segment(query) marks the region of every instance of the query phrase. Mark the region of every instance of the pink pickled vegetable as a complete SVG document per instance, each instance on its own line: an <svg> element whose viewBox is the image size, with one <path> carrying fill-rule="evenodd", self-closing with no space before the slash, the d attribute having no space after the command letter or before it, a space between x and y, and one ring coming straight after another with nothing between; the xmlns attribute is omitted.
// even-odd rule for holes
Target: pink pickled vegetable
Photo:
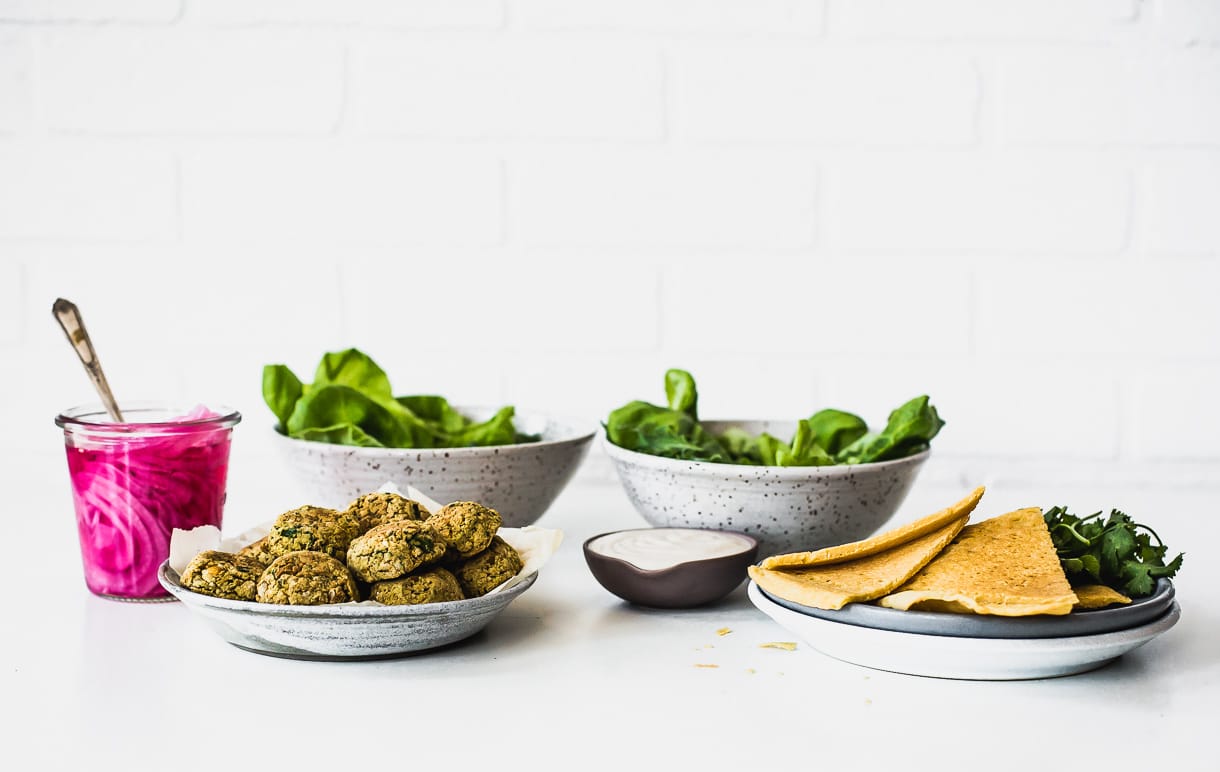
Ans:
<svg viewBox="0 0 1220 772"><path fill-rule="evenodd" d="M67 433L67 456L74 496L86 583L93 593L136 599L162 597L167 595L157 580L157 569L168 556L172 528L187 529L206 524L221 526L232 423L206 420L222 417L201 407L182 417L158 424L111 424Z"/></svg>

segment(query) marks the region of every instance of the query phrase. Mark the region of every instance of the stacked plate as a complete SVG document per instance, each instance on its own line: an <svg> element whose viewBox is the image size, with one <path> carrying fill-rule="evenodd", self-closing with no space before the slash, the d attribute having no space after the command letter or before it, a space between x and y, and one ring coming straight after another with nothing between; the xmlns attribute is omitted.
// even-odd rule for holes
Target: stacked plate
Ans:
<svg viewBox="0 0 1220 772"><path fill-rule="evenodd" d="M1063 616L1007 617L895 610L856 602L836 611L813 608L771 595L750 581L748 595L757 608L815 649L834 658L875 669L933 677L980 680L1014 680L1070 675L1096 669L1135 649L1171 628L1181 616L1171 581L1161 579L1152 595L1123 606L1076 612Z"/></svg>

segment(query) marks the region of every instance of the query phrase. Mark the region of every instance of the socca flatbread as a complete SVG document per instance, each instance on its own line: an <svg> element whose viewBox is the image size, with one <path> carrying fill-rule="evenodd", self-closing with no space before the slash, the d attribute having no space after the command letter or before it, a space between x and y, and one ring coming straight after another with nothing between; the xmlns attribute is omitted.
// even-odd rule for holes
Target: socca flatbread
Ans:
<svg viewBox="0 0 1220 772"><path fill-rule="evenodd" d="M1132 602L1129 597L1105 585L1092 584L1074 587L1073 591L1077 597L1077 602L1074 608L1078 610L1098 609L1117 604L1128 604Z"/></svg>
<svg viewBox="0 0 1220 772"><path fill-rule="evenodd" d="M969 517L963 516L930 533L881 553L871 555L852 561L821 566L776 570L755 566L748 567L749 574L760 587L775 596L818 609L836 610L851 602L867 601L885 595L903 584L943 550L964 527Z"/></svg>
<svg viewBox="0 0 1220 772"><path fill-rule="evenodd" d="M953 543L897 591L878 600L878 605L903 610L935 610L1006 616L1023 616L1039 614L1061 615L1070 613L1077 600L1062 569L1040 509L1026 508L993 518L964 528Z"/></svg>
<svg viewBox="0 0 1220 772"><path fill-rule="evenodd" d="M768 557L761 562L761 567L768 569L803 567L841 563L880 553L938 530L970 514L978 504L986 489L981 485L959 502L933 514L891 530L864 540L814 551L791 553Z"/></svg>

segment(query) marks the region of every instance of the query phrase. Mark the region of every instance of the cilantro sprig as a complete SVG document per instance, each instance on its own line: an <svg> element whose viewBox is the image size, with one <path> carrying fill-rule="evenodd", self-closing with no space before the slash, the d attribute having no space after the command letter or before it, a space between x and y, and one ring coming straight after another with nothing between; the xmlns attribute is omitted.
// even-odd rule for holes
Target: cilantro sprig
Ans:
<svg viewBox="0 0 1220 772"><path fill-rule="evenodd" d="M1184 554L1180 553L1167 564L1164 560L1168 550L1156 532L1115 508L1103 522L1101 511L1082 518L1071 514L1065 507L1056 506L1044 512L1044 518L1064 571L1072 584L1091 583L1103 584L1132 597L1145 597L1152 593L1158 578L1172 578L1182 566Z"/></svg>

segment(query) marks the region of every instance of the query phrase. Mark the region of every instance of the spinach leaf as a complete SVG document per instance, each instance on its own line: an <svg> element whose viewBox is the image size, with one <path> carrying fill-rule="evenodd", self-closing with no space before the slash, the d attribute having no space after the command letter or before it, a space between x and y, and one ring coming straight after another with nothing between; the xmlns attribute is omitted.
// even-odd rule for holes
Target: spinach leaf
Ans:
<svg viewBox="0 0 1220 772"><path fill-rule="evenodd" d="M449 436L450 446L486 446L511 444L517 441L517 434L513 425L514 407L503 407L491 418L481 423L475 424L467 419L467 426Z"/></svg>
<svg viewBox="0 0 1220 772"><path fill-rule="evenodd" d="M822 409L806 420L812 433L813 442L829 455L834 455L867 433L867 425L863 419L851 413L834 409Z"/></svg>
<svg viewBox="0 0 1220 772"><path fill-rule="evenodd" d="M302 429L294 436L300 439L344 445L368 447L384 447L384 445L355 425L350 423L327 427Z"/></svg>
<svg viewBox="0 0 1220 772"><path fill-rule="evenodd" d="M307 432L314 436L324 431L331 435L341 435L344 427L350 425L382 445L390 447L429 447L411 444L417 439L411 427L403 423L390 409L353 388L345 385L327 385L314 388L297 402L286 427L290 436L301 437ZM363 436L352 432L350 436L356 438Z"/></svg>
<svg viewBox="0 0 1220 772"><path fill-rule="evenodd" d="M428 395L397 397L396 401L421 420L434 424L446 433L453 434L459 433L468 427L473 421L455 411L444 397Z"/></svg>
<svg viewBox="0 0 1220 772"><path fill-rule="evenodd" d="M287 423L295 405L302 395L303 389L301 381L285 364L264 365L262 377L262 392L264 400L275 416L282 431L286 431Z"/></svg>
<svg viewBox="0 0 1220 772"><path fill-rule="evenodd" d="M510 407L503 408L488 420L477 424L454 409L444 397L430 395L393 397L388 375L370 357L355 348L324 354L316 370L314 384L304 384L284 365L264 366L262 389L265 402L276 417L281 431L295 438L355 446L429 448L498 445L537 441L541 437L517 432L513 423L514 410Z"/></svg>
<svg viewBox="0 0 1220 772"><path fill-rule="evenodd" d="M944 425L928 396L924 395L910 400L891 412L885 428L878 434L866 433L837 453L836 462L843 464L858 464L890 460L905 457L924 450Z"/></svg>
<svg viewBox="0 0 1220 772"><path fill-rule="evenodd" d="M786 448L786 443L779 439L768 433L765 432L760 434L757 440L757 444L762 465L769 466L779 466L779 453L781 448Z"/></svg>
<svg viewBox="0 0 1220 772"><path fill-rule="evenodd" d="M392 400L392 392L388 376L372 359L357 349L352 348L342 351L325 354L317 367L313 387L331 384L349 386L373 399Z"/></svg>
<svg viewBox="0 0 1220 772"><path fill-rule="evenodd" d="M665 386L667 402L670 409L688 414L693 419L697 420L697 392L693 376L688 371L677 369L669 369L665 375Z"/></svg>
<svg viewBox="0 0 1220 772"><path fill-rule="evenodd" d="M727 462L729 458L720 443L689 414L641 401L633 401L611 412L605 425L608 439L614 444L627 449L659 456L679 459Z"/></svg>
<svg viewBox="0 0 1220 772"><path fill-rule="evenodd" d="M886 426L881 432L870 433L864 420L857 415L836 409L824 409L799 422L790 441L786 442L767 433L753 436L739 428L729 428L716 438L697 419L698 394L695 379L688 371L674 368L667 371L664 380L667 408L642 401L633 401L613 411L604 425L610 441L622 447L650 454L682 459L769 466L814 466L851 463L856 464L900 458L924 450L944 424L926 396L916 397L892 412Z"/></svg>
<svg viewBox="0 0 1220 772"><path fill-rule="evenodd" d="M831 465L835 463L834 459L821 448L815 441L815 435L809 420L804 420L799 422L791 443L787 446L781 446L776 449L776 466L814 466Z"/></svg>
<svg viewBox="0 0 1220 772"><path fill-rule="evenodd" d="M762 458L759 443L759 438L752 436L747 432L737 427L729 427L717 438L732 463L743 464L762 464Z"/></svg>

